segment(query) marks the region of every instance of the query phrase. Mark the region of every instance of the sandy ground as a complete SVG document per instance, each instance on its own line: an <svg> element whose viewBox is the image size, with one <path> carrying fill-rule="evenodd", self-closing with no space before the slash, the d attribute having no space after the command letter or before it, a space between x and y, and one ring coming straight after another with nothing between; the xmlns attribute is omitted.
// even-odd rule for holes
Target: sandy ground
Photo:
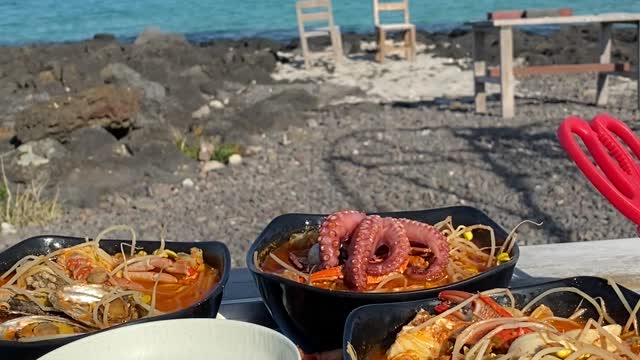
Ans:
<svg viewBox="0 0 640 360"><path fill-rule="evenodd" d="M374 54L365 52L344 57L344 61L336 66L332 58L320 59L309 69L303 68L303 58L300 54L286 53L280 55L291 59L290 63L279 63L272 77L279 81L307 81L357 87L365 93L366 97L347 97L333 102L344 103L364 101L379 102L406 101L404 102L434 100L440 98L469 98L473 96L473 72L467 68L471 59L455 59L439 57L424 51L426 47L424 44L418 44L415 62L410 62L397 56L390 56L382 63L374 62ZM488 84L488 94L499 92L499 87L494 84ZM373 45L363 43L361 48L366 49Z"/></svg>

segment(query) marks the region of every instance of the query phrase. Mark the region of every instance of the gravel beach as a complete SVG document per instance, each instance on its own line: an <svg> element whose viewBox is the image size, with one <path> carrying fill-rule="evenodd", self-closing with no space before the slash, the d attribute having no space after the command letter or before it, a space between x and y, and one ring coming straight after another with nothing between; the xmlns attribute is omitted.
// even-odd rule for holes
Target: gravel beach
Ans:
<svg viewBox="0 0 640 360"><path fill-rule="evenodd" d="M123 224L132 226L142 239L158 239L162 222L167 225L167 241L221 240L231 249L234 266L244 266L246 251L262 229L273 218L286 212L325 213L347 208L369 211L414 210L466 204L481 209L508 231L524 219L544 223L540 226L524 225L518 230L520 245L591 240L636 236L634 226L608 203L583 176L559 146L555 132L561 120L572 114L589 120L598 112L607 112L625 121L637 132L640 125L635 80L612 77L610 101L607 108L594 107L595 75L523 78L518 85L517 116L506 121L499 116L499 98L491 97L488 115L475 114L471 103L465 97L429 100L345 103L303 109L290 115L283 112L277 116L296 118L283 127L257 131L248 137L249 151L240 163L205 173L193 170L177 174L169 181L158 179L137 183L135 191L113 191L102 195L94 206L64 206L64 215L58 221L42 226L31 225L0 236L0 250L30 236L49 234L92 237L111 225ZM112 233L110 238L125 238L127 233ZM447 88L446 82L428 85Z"/></svg>

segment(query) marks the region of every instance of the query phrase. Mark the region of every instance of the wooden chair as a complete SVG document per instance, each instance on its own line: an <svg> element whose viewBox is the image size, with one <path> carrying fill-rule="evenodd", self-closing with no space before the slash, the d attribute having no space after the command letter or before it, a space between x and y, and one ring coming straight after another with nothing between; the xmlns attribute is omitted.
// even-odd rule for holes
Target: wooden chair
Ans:
<svg viewBox="0 0 640 360"><path fill-rule="evenodd" d="M331 0L299 0L296 4L296 8L300 40L303 53L305 68L309 69L312 59L322 57L328 55L333 55L336 63L340 63L343 55L341 34L339 27L334 24L332 9ZM308 39L314 37L319 37L321 36L329 36L332 44L330 51L318 52L311 52L309 48ZM315 27L309 30L305 30L305 23L310 22L324 22L325 20L328 26L320 27ZM304 10L313 9L319 9L325 10L321 12L304 12Z"/></svg>
<svg viewBox="0 0 640 360"><path fill-rule="evenodd" d="M409 9L408 0L404 0L400 2L382 2L379 0L373 0L373 7L374 21L378 46L378 50L376 56L376 61L382 63L387 55L394 53L403 52L406 58L411 61L415 60L416 44L416 31L415 26L409 22ZM388 24L380 24L380 12L402 11L404 14L404 20L402 23ZM392 43L387 44L386 34L389 32L404 32L404 44L399 46Z"/></svg>

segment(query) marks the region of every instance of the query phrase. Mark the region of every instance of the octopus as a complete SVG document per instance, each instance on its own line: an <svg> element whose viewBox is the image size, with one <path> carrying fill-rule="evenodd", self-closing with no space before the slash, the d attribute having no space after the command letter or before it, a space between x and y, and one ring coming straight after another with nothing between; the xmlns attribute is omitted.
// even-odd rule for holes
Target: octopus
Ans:
<svg viewBox="0 0 640 360"><path fill-rule="evenodd" d="M405 273L408 277L419 280L434 281L440 279L446 275L446 269L449 259L449 249L446 237L433 226L420 222L404 218L382 217L378 215L369 215L355 210L345 210L330 215L325 219L320 228L318 240L320 247L320 267L325 269L337 266L339 262L340 248L343 242L350 241L347 250L347 258L344 268L344 281L348 287L361 290L367 287L367 276L379 276L386 275L394 271L404 264L408 264ZM428 247L433 255L433 259L426 267L412 262L408 262L412 246ZM381 261L375 254L383 245L389 249L386 257Z"/></svg>

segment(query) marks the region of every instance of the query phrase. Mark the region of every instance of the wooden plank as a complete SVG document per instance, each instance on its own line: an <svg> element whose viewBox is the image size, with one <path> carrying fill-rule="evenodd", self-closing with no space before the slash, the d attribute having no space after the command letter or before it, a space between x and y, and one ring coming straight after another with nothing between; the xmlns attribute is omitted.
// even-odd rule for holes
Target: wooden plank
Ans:
<svg viewBox="0 0 640 360"><path fill-rule="evenodd" d="M513 32L511 27L502 27L499 32L500 42L500 68L502 115L503 118L512 118L515 114L515 86L513 70Z"/></svg>
<svg viewBox="0 0 640 360"><path fill-rule="evenodd" d="M610 73L621 72L629 72L631 68L629 63L613 63L605 64L594 63L590 64L561 64L518 67L514 67L513 72L515 77L521 77L543 75L574 74L596 72L606 72ZM490 67L487 76L499 78L500 76L500 67Z"/></svg>
<svg viewBox="0 0 640 360"><path fill-rule="evenodd" d="M474 99L476 113L486 113L486 99L487 95L486 93L485 82L479 81L479 77L483 77L486 73L486 60L487 58L485 42L485 31L473 31L473 56L474 78Z"/></svg>
<svg viewBox="0 0 640 360"><path fill-rule="evenodd" d="M406 4L403 2L396 2L392 3L379 3L378 6L378 11L404 11L406 8Z"/></svg>
<svg viewBox="0 0 640 360"><path fill-rule="evenodd" d="M343 59L344 53L343 54L342 41L341 33L339 30L339 26L338 28L337 26L332 29L331 33L332 49L333 50L335 59L336 65L341 64Z"/></svg>
<svg viewBox="0 0 640 360"><path fill-rule="evenodd" d="M313 8L323 7L325 8L329 6L329 1L327 0L306 0L304 1L299 1L297 4L298 7L302 9Z"/></svg>
<svg viewBox="0 0 640 360"><path fill-rule="evenodd" d="M524 11L522 10L503 10L501 11L497 11L491 12L487 14L487 19L490 20L517 19L524 17Z"/></svg>
<svg viewBox="0 0 640 360"><path fill-rule="evenodd" d="M309 69L310 65L309 50L307 39L304 35L305 30L304 27L304 23L301 17L302 15L302 9L297 5L296 10L299 34L302 50L304 61L304 65L305 69Z"/></svg>
<svg viewBox="0 0 640 360"><path fill-rule="evenodd" d="M312 13L303 13L299 16L302 22L317 21L329 20L330 16L331 15L327 12L316 12Z"/></svg>
<svg viewBox="0 0 640 360"><path fill-rule="evenodd" d="M571 16L574 14L570 8L563 8L551 9L543 8L541 9L526 9L524 12L524 17L527 18L553 17L557 17L564 16L562 17Z"/></svg>
<svg viewBox="0 0 640 360"><path fill-rule="evenodd" d="M561 24L584 23L595 23L610 22L614 23L633 22L640 21L640 13L607 13L609 14L570 16L559 16L553 17L531 18L496 20L493 21L493 26L499 27L508 26L518 26L541 25Z"/></svg>
<svg viewBox="0 0 640 360"><path fill-rule="evenodd" d="M611 62L611 55L612 39L611 37L612 23L602 23L600 26L599 45L600 53L600 64L607 64ZM599 106L605 106L608 100L608 74L605 72L599 72L597 78L596 103Z"/></svg>
<svg viewBox="0 0 640 360"><path fill-rule="evenodd" d="M640 290L640 267L636 265L640 260L640 239L636 238L551 244L520 247L521 253L517 267L534 277L561 277L586 276L610 277L615 281L624 286L636 291Z"/></svg>

